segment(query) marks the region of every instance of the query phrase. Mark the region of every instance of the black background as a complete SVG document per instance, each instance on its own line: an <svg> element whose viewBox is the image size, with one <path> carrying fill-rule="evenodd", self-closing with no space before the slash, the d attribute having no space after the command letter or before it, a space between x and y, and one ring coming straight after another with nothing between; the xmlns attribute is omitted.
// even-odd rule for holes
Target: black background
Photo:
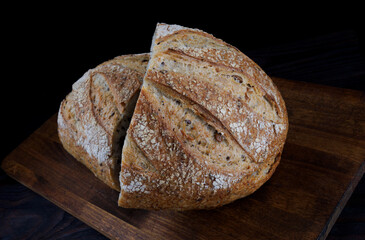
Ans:
<svg viewBox="0 0 365 240"><path fill-rule="evenodd" d="M0 155L1 160L45 121L57 111L61 101L71 89L72 84L89 69L118 55L149 52L152 36L157 22L182 25L188 27L201 29L235 46L259 64L269 75L302 81L308 81L340 87L364 90L365 73L364 36L365 29L360 12L362 7L343 2L340 6L305 3L287 4L280 6L269 6L262 3L252 6L243 1L241 5L223 2L211 3L209 8L203 5L199 8L192 3L171 2L163 5L154 4L162 9L157 10L141 2L133 5L102 5L88 3L92 6L34 5L10 6L3 9L3 14L10 13L2 22L2 53L3 59L1 89L1 110L2 141ZM74 224L77 238L85 234L89 237L100 238L86 226L66 214L60 221L71 229ZM26 208L35 210L31 214L43 214L40 206L47 205L48 212L58 208L30 192L19 198L31 198ZM1 172L0 185L0 197L6 200L8 192L26 191L18 184L10 179ZM341 237L347 231L357 231L349 228L335 230ZM0 219L3 210L10 206L0 202ZM364 199L364 186L360 198ZM361 225L365 226L362 214ZM15 228L23 225L14 224Z"/></svg>
<svg viewBox="0 0 365 240"><path fill-rule="evenodd" d="M181 5L177 2L155 12L147 6L141 9L138 3L133 6L100 6L96 4L89 9L85 9L81 6L24 6L21 12L16 9L15 14L4 23L3 38L3 55L5 62L3 70L1 102L3 106L2 126L5 130L4 141L0 155L1 159L47 119L56 112L62 99L71 89L71 85L89 69L116 56L125 54L149 52L152 36L157 22L181 25L206 31L238 48L255 61L270 75L276 74L265 67L271 65L267 61L287 62L291 60L282 55L270 60L265 53L282 46L296 43L334 33L349 31L358 41L358 54L364 55L364 38L365 28L361 20L360 6L331 6L305 5L261 6L247 6L245 2L240 6L229 4L208 9L203 6L200 10L189 4L180 9ZM294 69L290 69L280 76L296 80L311 81L349 88L361 88L361 81L350 81L338 83L327 79L315 78L309 74L298 78ZM314 55L322 49L315 49L308 53ZM295 61L295 55L290 57Z"/></svg>

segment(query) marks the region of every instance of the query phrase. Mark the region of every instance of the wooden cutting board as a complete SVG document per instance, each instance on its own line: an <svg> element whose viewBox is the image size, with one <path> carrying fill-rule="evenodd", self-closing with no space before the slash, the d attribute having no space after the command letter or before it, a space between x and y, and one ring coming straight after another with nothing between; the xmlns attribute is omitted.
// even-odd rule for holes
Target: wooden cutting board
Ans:
<svg viewBox="0 0 365 240"><path fill-rule="evenodd" d="M280 164L272 178L252 195L216 209L184 212L164 211L152 211L118 208L117 203L118 193L102 183L63 149L57 135L57 115L53 116L2 161L2 167L7 174L62 208L108 237L114 239L324 239L330 230L364 172L365 166L365 93L357 91L273 78L282 94L287 106L290 124L288 136Z"/></svg>

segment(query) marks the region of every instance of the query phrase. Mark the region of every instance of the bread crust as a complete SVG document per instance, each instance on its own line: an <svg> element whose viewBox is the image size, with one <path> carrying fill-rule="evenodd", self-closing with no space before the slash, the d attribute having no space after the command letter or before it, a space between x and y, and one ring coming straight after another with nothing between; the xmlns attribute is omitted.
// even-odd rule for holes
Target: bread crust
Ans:
<svg viewBox="0 0 365 240"><path fill-rule="evenodd" d="M153 40L151 57L142 88L128 132L123 149L120 179L121 191L118 203L121 207L152 209L172 209L181 210L211 208L223 205L251 194L269 179L279 164L288 129L288 122L285 104L278 90L269 77L251 60L237 49L211 35L195 29L190 29L175 25L158 24ZM193 135L198 131L210 133L208 141L216 141L216 145L226 142L232 152L241 154L243 159L240 163L235 162L227 156L227 164L222 164L217 153L207 155L204 148L195 145L203 136ZM181 109L190 117L185 120L189 126L199 126L194 130L186 130L186 126L179 120L182 116Z"/></svg>
<svg viewBox="0 0 365 240"><path fill-rule="evenodd" d="M119 191L120 152L121 125L127 116L125 116L126 110L132 99L139 91L147 63L149 58L149 54L137 54L120 56L114 59L101 64L95 68L88 71L74 84L71 92L61 103L58 115L58 132L60 140L65 149L77 160L83 164L95 174L96 176L110 187Z"/></svg>

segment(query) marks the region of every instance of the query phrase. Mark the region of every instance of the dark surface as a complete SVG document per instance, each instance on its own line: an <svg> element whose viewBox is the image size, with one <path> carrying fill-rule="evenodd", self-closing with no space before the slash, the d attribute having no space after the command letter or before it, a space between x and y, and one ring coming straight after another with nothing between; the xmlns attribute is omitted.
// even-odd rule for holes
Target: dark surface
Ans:
<svg viewBox="0 0 365 240"><path fill-rule="evenodd" d="M174 20L173 17L157 17L130 25L125 19L109 18L106 25L100 20L91 21L87 18L79 22L67 22L62 17L61 21L50 13L40 18L27 18L10 30L11 35L10 42L17 40L17 44L5 45L17 50L9 56L5 71L11 74L11 78L4 83L2 97L3 108L2 126L4 127L1 160L57 110L60 102L71 89L71 84L75 81L88 69L115 56L130 53L148 52L156 21L174 23L202 29L235 46L255 61L270 75L294 80L314 82L338 87L355 89L364 91L365 73L364 40L364 30L356 18L343 21L334 15L329 18L319 19L318 14L304 16L314 18L311 22L298 20L305 15L297 17L294 13L273 21L275 15L261 23L240 23L230 26L226 23L219 25L217 19L200 23L189 21ZM102 235L51 203L10 178L0 171L0 239L105 239ZM327 239L365 239L365 182L363 177L338 219ZM5 96L6 91L13 94L11 98Z"/></svg>

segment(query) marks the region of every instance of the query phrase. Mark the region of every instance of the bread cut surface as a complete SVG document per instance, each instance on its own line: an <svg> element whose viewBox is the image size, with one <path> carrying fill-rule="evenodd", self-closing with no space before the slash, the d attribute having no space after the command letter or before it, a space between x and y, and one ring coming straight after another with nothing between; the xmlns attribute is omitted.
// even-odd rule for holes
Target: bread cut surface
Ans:
<svg viewBox="0 0 365 240"><path fill-rule="evenodd" d="M118 203L121 207L152 209L171 209L182 210L217 207L248 195L255 191L270 178L279 163L288 130L288 121L284 101L272 81L261 68L236 48L200 30L187 28L176 25L158 24L156 29L151 48L151 56L141 91L123 147L120 179L121 191Z"/></svg>
<svg viewBox="0 0 365 240"><path fill-rule="evenodd" d="M78 81L73 84L72 90L61 104L58 116L58 129L59 137L65 149L79 161L92 171L95 175L109 186L116 190L120 189L119 182L120 162L122 145L135 105L149 58L149 54L137 54L135 55L126 55L117 57L98 66L86 72Z"/></svg>

